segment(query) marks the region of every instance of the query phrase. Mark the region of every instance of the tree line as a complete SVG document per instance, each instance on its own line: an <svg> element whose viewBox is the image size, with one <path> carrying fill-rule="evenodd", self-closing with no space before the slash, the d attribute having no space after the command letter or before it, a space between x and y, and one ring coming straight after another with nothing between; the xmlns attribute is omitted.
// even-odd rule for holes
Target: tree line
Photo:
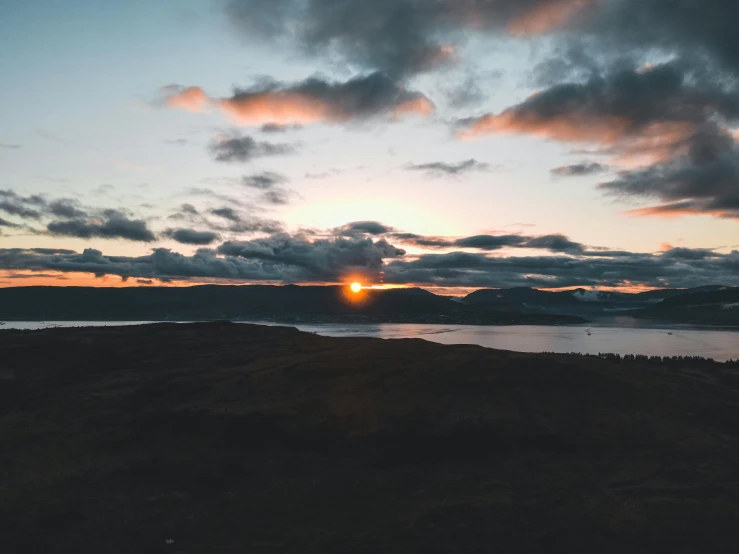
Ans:
<svg viewBox="0 0 739 554"><path fill-rule="evenodd" d="M599 353L596 355L573 352L566 355L577 356L594 357L619 363L649 363L663 365L684 365L707 366L713 366L717 365L729 368L739 368L739 359L730 359L721 363L711 358L707 358L699 356L651 356L636 354Z"/></svg>

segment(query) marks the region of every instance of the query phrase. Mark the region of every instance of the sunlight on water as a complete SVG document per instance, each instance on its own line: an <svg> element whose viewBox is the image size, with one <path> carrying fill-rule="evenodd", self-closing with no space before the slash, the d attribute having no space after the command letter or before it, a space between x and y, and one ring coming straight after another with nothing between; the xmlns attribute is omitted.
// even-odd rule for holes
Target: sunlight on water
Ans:
<svg viewBox="0 0 739 554"><path fill-rule="evenodd" d="M301 330L334 337L375 337L387 339L419 338L443 344L474 344L486 347L524 352L557 352L562 353L577 352L590 354L607 353L671 356L675 355L700 356L722 361L739 358L739 332L730 330L702 329L683 327L645 328L641 327L615 326L478 326L415 324L312 324L308 325L293 325ZM136 321L114 322L7 322L1 329L36 329L56 327L132 325L147 323ZM628 325L629 321L619 322Z"/></svg>

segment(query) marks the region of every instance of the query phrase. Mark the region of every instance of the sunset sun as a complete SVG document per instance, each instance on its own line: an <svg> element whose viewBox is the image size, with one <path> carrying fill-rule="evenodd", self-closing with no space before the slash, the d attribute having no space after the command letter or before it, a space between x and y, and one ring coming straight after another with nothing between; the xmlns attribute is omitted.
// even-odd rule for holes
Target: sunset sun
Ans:
<svg viewBox="0 0 739 554"><path fill-rule="evenodd" d="M353 293L357 293L361 292L362 288L362 284L358 282L354 282L350 284L350 289Z"/></svg>

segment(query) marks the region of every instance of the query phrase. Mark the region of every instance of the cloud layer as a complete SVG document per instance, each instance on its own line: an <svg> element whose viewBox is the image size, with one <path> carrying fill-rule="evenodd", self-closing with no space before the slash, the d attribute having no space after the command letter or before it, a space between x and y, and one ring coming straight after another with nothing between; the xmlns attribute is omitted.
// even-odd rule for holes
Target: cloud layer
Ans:
<svg viewBox="0 0 739 554"><path fill-rule="evenodd" d="M439 68L454 62L457 49L471 33L503 33L517 36L546 33L563 27L592 2L588 0L436 0L429 2L414 0L378 0L371 2L360 0L230 0L226 5L226 12L236 29L248 40L270 40L277 44L284 44L305 55L334 57L370 70L382 71L395 77L411 75Z"/></svg>
<svg viewBox="0 0 739 554"><path fill-rule="evenodd" d="M261 239L227 242L215 249L200 249L190 257L161 248L154 249L151 254L135 257L105 255L96 249L88 249L81 253L69 250L35 249L0 249L0 270L30 271L87 272L97 276L114 275L147 279L180 280L203 278L237 280L248 282L334 282L359 275L371 282L382 276L385 283L448 287L502 287L525 286L548 288L583 286L601 286L616 287L640 285L655 287L691 287L711 283L739 286L739 251L723 254L704 249L675 248L655 254L605 251L589 255L573 252L569 255L525 256L493 256L480 252L453 251L448 253L411 256L383 239L353 238L308 239L300 236L280 235Z"/></svg>
<svg viewBox="0 0 739 554"><path fill-rule="evenodd" d="M26 221L25 228L33 233L87 239L99 238L104 239L118 239L141 242L154 242L157 236L149 229L147 222L141 219L132 219L125 213L115 208L96 208L83 206L76 200L67 198L51 199L42 195L23 196L11 190L0 190L0 211ZM24 226L14 222L3 220L6 227L19 228ZM33 226L45 220L49 221L43 230Z"/></svg>
<svg viewBox="0 0 739 554"><path fill-rule="evenodd" d="M528 134L565 143L591 144L597 147L596 153L610 157L611 165L622 168L616 180L600 184L602 190L619 196L661 200L666 203L632 212L643 215L702 213L733 218L739 214L739 150L729 127L739 123L739 85L714 80L674 62L640 69L619 70L581 82L558 84L531 96L523 102L498 114L486 114L457 122L459 135L465 139L504 133ZM598 162L553 169L555 175L582 175L600 172L606 167Z"/></svg>

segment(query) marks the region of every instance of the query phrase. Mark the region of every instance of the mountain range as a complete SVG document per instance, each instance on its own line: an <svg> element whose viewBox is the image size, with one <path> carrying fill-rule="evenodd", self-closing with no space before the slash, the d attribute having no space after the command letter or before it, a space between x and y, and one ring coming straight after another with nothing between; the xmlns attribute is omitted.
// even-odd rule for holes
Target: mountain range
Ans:
<svg viewBox="0 0 739 554"><path fill-rule="evenodd" d="M571 324L619 316L624 316L698 324L739 325L739 287L708 286L690 289L666 289L635 293L587 290L547 291L522 287L503 289L480 289L462 298L437 295L420 288L366 289L355 295L343 286L202 285L190 287L137 287L115 288L75 287L20 287L0 289L0 320L177 320L184 321L221 319L244 320L270 320L283 322L513 324Z"/></svg>
<svg viewBox="0 0 739 554"><path fill-rule="evenodd" d="M597 319L616 316L630 316L644 319L665 320L696 324L739 325L739 287L727 287L719 285L711 285L688 289L662 289L633 293L579 289L564 291L545 291L526 287L503 289L482 289L465 296L464 301L469 304L484 305L496 310L526 313L553 313L574 315L588 319Z"/></svg>

